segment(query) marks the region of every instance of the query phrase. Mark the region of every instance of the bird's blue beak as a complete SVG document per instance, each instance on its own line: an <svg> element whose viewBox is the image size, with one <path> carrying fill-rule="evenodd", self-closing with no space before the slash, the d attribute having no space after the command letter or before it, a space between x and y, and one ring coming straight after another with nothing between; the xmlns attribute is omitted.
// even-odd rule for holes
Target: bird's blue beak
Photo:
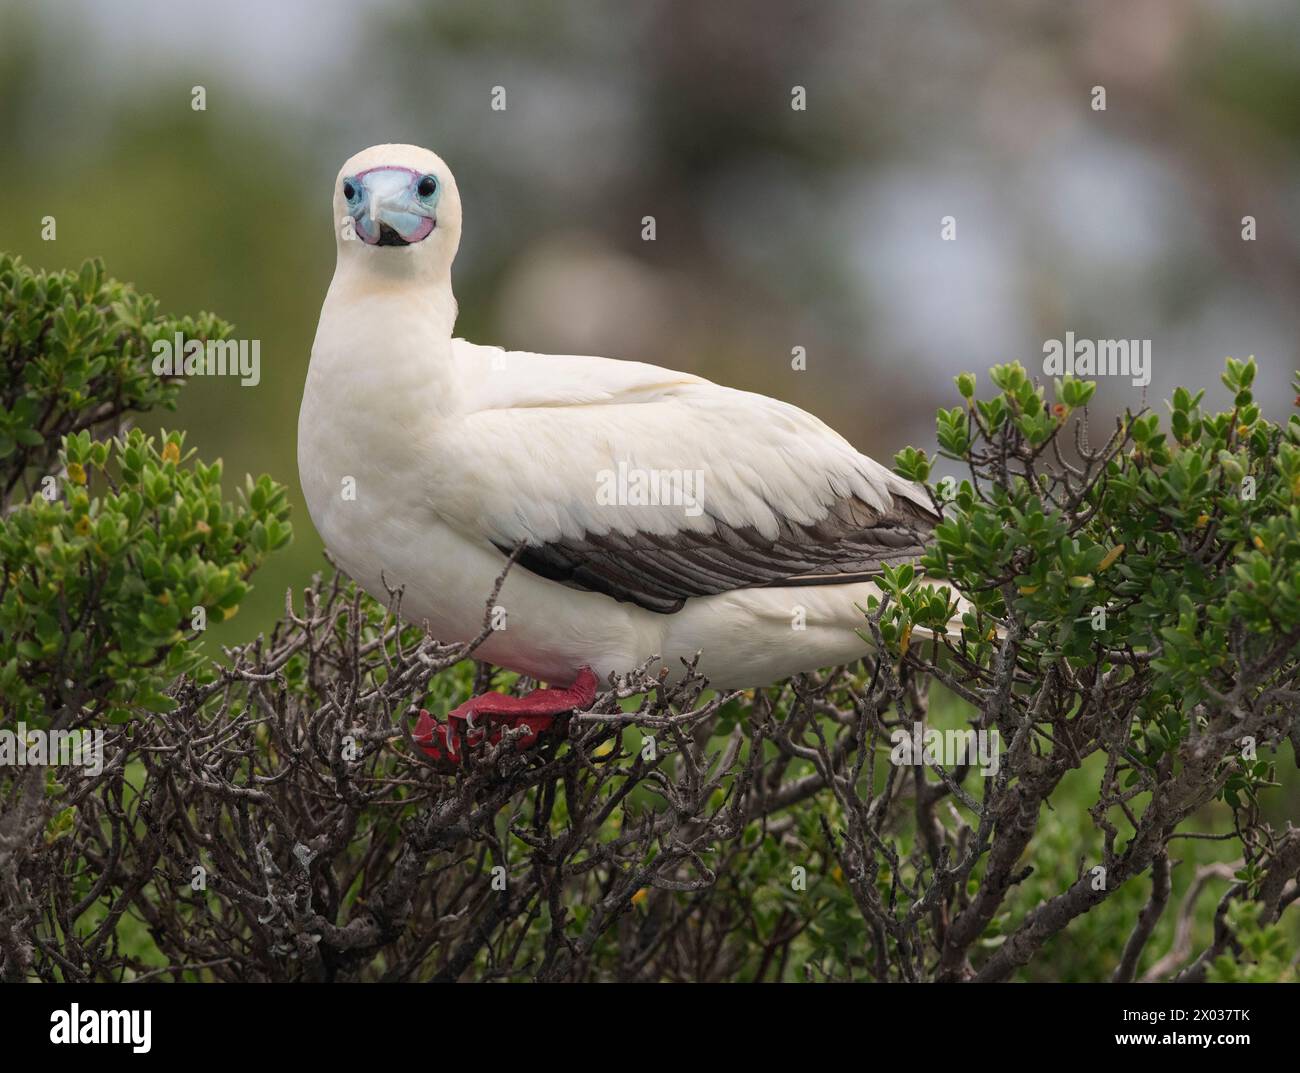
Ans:
<svg viewBox="0 0 1300 1073"><path fill-rule="evenodd" d="M373 168L345 178L342 184L342 193L357 236L369 245L404 246L421 241L431 233L436 225L436 207L442 185L435 175L394 166Z"/></svg>

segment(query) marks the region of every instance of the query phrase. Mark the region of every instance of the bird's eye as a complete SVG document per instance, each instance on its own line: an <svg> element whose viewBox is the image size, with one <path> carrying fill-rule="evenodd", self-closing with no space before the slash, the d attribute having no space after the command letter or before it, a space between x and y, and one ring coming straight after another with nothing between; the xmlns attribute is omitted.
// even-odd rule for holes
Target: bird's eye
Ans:
<svg viewBox="0 0 1300 1073"><path fill-rule="evenodd" d="M356 195L357 191L355 185L350 181L346 181L343 185L343 192L346 200L351 201Z"/></svg>
<svg viewBox="0 0 1300 1073"><path fill-rule="evenodd" d="M435 192L437 188L437 180L431 175L425 175L420 181L417 187L417 192L421 198L426 198L431 197Z"/></svg>

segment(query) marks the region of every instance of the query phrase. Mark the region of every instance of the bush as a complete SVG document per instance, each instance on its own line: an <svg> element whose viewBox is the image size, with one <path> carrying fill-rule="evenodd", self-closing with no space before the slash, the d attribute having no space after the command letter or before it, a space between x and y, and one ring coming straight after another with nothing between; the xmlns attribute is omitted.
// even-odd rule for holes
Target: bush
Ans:
<svg viewBox="0 0 1300 1073"><path fill-rule="evenodd" d="M293 597L275 630L212 661L201 649L204 623L235 613L255 567L290 538L285 490L265 476L224 501L219 466L197 461L176 432L154 437L121 426L129 414L171 405L179 384L153 377L148 356L156 338L226 338L230 329L215 318L172 319L90 263L78 273L41 274L0 257L0 476L6 489L0 528L0 710L4 727L104 731L102 771L0 767L0 970L11 980L804 979L1281 979L1295 975L1284 954L1300 863L1300 833L1268 819L1282 737L1296 741L1300 626L1300 419L1273 426L1251 400L1254 362L1228 362L1229 410L1203 414L1201 394L1176 391L1169 416L1126 414L1101 448L1089 446L1086 382L1060 381L1053 405L1017 364L993 369L994 394L978 400L973 376L957 378L963 405L939 413L939 446L970 475L932 486L947 515L921 567L889 569L862 622L874 649L860 665L805 675L770 689L717 695L694 673L670 687L651 661L626 673L542 746L519 754L508 739L443 772L414 747L407 730L420 706L441 712L495 681L517 691L529 684L472 661L474 645L443 645L400 620L400 592L384 607L331 571ZM978 760L903 763L913 730L995 732L1004 750L985 778ZM911 448L897 458L899 473L928 481L931 459Z"/></svg>

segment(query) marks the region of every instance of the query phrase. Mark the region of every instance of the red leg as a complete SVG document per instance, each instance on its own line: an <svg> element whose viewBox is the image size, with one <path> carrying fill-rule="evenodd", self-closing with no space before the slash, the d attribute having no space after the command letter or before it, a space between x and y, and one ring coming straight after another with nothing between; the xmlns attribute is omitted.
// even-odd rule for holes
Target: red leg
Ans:
<svg viewBox="0 0 1300 1073"><path fill-rule="evenodd" d="M542 733L551 727L557 715L590 706L596 695L598 680L590 668L583 666L573 684L565 688L539 688L520 698L493 692L472 697L448 714L447 723L438 723L426 710L421 710L413 736L422 749L433 758L459 764L465 747L471 747L484 741L499 742L504 729L528 728L515 742L520 751L531 747Z"/></svg>

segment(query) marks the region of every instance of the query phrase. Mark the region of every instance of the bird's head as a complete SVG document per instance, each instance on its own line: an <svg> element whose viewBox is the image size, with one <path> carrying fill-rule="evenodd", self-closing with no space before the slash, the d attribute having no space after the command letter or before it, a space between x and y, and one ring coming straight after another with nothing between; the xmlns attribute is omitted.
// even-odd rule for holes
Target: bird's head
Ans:
<svg viewBox="0 0 1300 1073"><path fill-rule="evenodd" d="M388 275L437 276L448 272L459 242L461 225L461 206L455 180L445 162L431 151L413 145L391 144L371 147L349 158L338 174L332 195L340 266L345 259Z"/></svg>

